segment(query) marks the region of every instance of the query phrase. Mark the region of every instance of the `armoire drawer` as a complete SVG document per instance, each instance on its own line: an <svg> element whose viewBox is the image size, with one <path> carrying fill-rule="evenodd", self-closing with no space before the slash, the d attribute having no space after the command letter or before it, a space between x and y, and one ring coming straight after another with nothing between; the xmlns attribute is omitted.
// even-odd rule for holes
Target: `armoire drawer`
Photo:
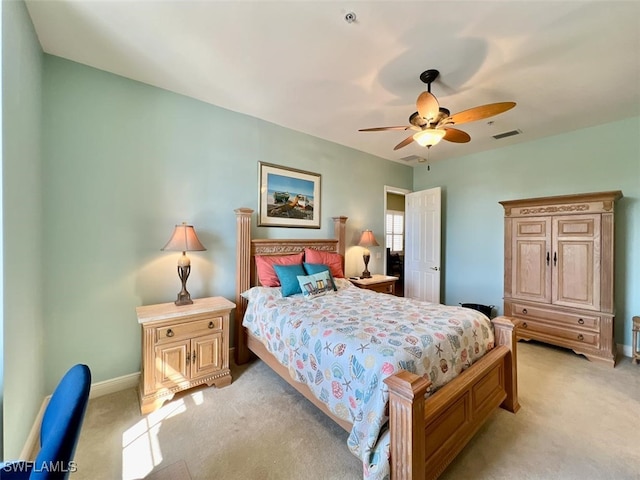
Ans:
<svg viewBox="0 0 640 480"><path fill-rule="evenodd" d="M519 318L526 320L528 318L539 320L560 326L574 328L591 330L596 332L600 331L601 320L599 316L591 315L582 315L574 313L570 313L537 307L528 305L517 304L513 303L513 314Z"/></svg>
<svg viewBox="0 0 640 480"><path fill-rule="evenodd" d="M556 339L563 342L566 341L568 346L572 346L587 345L598 349L600 345L600 337L599 333L580 330L574 330L558 327L531 319L523 319L520 330L519 335L524 338L533 338L545 341L552 339Z"/></svg>

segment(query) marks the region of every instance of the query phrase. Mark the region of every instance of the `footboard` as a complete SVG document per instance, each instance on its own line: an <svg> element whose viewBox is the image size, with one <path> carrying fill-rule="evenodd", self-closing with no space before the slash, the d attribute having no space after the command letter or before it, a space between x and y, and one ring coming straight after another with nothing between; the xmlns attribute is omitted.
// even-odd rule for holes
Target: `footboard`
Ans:
<svg viewBox="0 0 640 480"><path fill-rule="evenodd" d="M421 377L405 371L384 380L389 388L389 415L391 442L390 449L392 480L435 479L440 475L478 430L496 407L500 406L514 413L519 409L517 397L516 340L515 330L516 324L508 317L499 317L493 320L496 342L496 347L461 374L426 400L423 398L430 383Z"/></svg>

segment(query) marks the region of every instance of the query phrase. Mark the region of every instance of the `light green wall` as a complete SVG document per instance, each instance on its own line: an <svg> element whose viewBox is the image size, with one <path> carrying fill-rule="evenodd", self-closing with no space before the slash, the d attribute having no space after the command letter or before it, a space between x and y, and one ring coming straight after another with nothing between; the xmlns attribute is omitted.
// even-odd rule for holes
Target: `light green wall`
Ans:
<svg viewBox="0 0 640 480"><path fill-rule="evenodd" d="M349 216L347 238L351 242L365 226L382 238L384 185L411 188L413 169L332 143L56 57L45 55L44 76L43 159L44 163L44 244L46 325L46 377L50 387L70 363L84 361L90 365L96 382L139 371L140 367L140 333L135 314L138 305L173 301L180 287L175 268L179 254L159 251L169 238L175 223L192 222L207 252L192 252L192 271L187 286L193 297L220 295L233 300L235 296L235 207L258 208L258 160L321 173L322 198L321 229L256 228L256 236L317 238L333 236L332 215ZM347 251L347 273L355 274L362 266L361 251L356 247ZM382 260L372 259L371 272L382 271Z"/></svg>
<svg viewBox="0 0 640 480"><path fill-rule="evenodd" d="M497 201L523 198L614 190L621 190L624 196L616 206L616 335L616 341L628 347L631 343L631 316L640 314L640 196L640 118L633 118L600 126L437 163L435 146L432 155L431 171L420 165L414 168L414 190L420 190L437 186L443 186L443 296L445 303L469 302L496 305L502 312L503 276L503 208Z"/></svg>
<svg viewBox="0 0 640 480"><path fill-rule="evenodd" d="M3 348L4 376L2 385L4 394L3 417L4 458L17 458L44 398L50 391L45 390L44 371L42 285L42 182L40 141L41 131L41 108L42 54L24 2L2 2L2 179L3 285Z"/></svg>

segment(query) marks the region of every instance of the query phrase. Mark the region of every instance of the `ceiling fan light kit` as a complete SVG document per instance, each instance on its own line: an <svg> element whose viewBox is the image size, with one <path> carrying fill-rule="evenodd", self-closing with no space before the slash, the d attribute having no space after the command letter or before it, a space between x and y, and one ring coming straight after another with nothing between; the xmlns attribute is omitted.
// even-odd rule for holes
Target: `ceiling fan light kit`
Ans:
<svg viewBox="0 0 640 480"><path fill-rule="evenodd" d="M439 143L441 139L445 136L446 132L445 130L437 129L427 129L416 133L413 136L413 140L423 147L430 147Z"/></svg>
<svg viewBox="0 0 640 480"><path fill-rule="evenodd" d="M436 97L431 92L431 83L439 77L439 70L430 69L423 72L420 76L420 80L427 85L427 90L419 95L416 102L417 112L410 115L409 120L410 125L406 126L380 127L368 128L358 130L366 132L394 130L412 130L417 131L395 146L394 150L400 149L414 141L420 145L429 148L443 140L455 143L465 143L470 141L470 136L465 132L453 127L456 125L488 118L503 113L515 107L516 102L502 102L478 106L452 115L448 109L441 107Z"/></svg>

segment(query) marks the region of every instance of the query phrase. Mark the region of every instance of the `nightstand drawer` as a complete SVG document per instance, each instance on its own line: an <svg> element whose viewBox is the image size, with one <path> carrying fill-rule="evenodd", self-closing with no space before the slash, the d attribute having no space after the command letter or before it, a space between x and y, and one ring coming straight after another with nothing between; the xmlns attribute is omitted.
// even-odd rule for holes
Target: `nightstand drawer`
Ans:
<svg viewBox="0 0 640 480"><path fill-rule="evenodd" d="M201 316L195 316L187 321L182 321L181 323L167 324L160 326L155 329L155 334L156 342L160 343L167 341L173 341L184 338L190 338L194 336L208 333L222 328L223 316L218 316L203 315Z"/></svg>
<svg viewBox="0 0 640 480"><path fill-rule="evenodd" d="M374 285L367 287L368 289L376 292L383 293L393 294L394 290L395 282L391 282L387 283L378 285Z"/></svg>
<svg viewBox="0 0 640 480"><path fill-rule="evenodd" d="M374 291L380 293L391 294L395 294L395 285L398 279L397 277L376 274L371 276L370 278L351 278L349 279L352 284L359 288Z"/></svg>

